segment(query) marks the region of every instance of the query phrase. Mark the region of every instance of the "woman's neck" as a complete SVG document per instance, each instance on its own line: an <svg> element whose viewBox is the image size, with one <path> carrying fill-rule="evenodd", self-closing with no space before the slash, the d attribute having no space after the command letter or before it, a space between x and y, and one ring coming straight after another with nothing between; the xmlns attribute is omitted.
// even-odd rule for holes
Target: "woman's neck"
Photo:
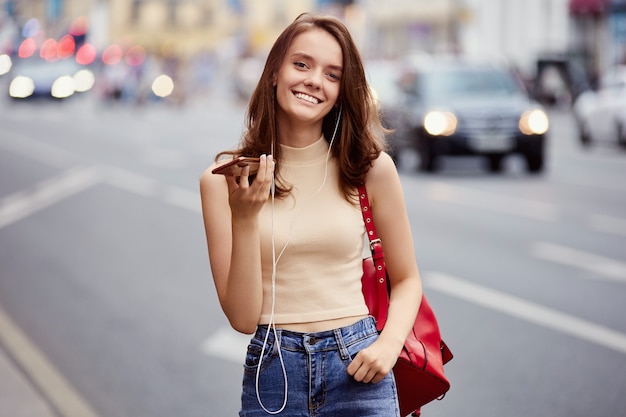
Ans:
<svg viewBox="0 0 626 417"><path fill-rule="evenodd" d="M319 140L322 134L322 122L310 123L294 123L285 122L281 123L279 120L278 125L278 139L281 144L296 148L300 148L308 146Z"/></svg>

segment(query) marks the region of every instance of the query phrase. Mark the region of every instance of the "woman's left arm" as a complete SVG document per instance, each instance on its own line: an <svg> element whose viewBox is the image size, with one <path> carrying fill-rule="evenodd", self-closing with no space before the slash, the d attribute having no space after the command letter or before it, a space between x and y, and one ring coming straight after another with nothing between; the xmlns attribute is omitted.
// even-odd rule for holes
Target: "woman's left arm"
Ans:
<svg viewBox="0 0 626 417"><path fill-rule="evenodd" d="M377 233L382 242L385 256L385 262L391 286L390 302L387 321L377 341L369 347L358 354L348 368L348 372L358 381L376 383L383 379L391 370L395 364L417 315L422 296L422 286L414 251L414 246L402 187L395 164L388 154L382 152L380 157L375 161L366 178L366 184Z"/></svg>

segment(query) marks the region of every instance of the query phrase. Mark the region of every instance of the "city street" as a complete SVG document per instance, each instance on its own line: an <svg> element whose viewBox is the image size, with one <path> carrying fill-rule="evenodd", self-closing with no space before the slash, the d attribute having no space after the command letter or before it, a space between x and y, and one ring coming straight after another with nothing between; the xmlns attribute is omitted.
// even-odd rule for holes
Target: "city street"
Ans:
<svg viewBox="0 0 626 417"><path fill-rule="evenodd" d="M230 330L215 295L206 249L197 180L218 151L235 146L242 132L245 108L222 87L181 107L155 102L141 107L102 104L85 95L61 103L0 101L0 323L0 355L4 352L26 382L59 417L225 417L237 415L246 337ZM573 120L567 109L550 110L551 124L546 171L540 175L528 175L521 160L508 158L503 174L489 174L475 158L447 159L441 173L419 174L414 154L402 154L399 166L425 292L437 314L443 337L456 357L445 367L452 386L445 398L423 407L422 416L513 417L626 417L626 151L609 145L581 148ZM10 342L23 335L22 344Z"/></svg>

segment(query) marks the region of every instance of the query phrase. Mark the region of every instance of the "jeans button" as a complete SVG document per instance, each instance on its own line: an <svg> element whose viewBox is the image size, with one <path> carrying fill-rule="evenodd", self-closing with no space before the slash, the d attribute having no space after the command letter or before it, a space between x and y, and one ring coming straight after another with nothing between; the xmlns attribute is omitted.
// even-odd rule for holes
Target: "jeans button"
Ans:
<svg viewBox="0 0 626 417"><path fill-rule="evenodd" d="M310 337L308 342L310 345L314 345L316 342L316 341L315 337Z"/></svg>

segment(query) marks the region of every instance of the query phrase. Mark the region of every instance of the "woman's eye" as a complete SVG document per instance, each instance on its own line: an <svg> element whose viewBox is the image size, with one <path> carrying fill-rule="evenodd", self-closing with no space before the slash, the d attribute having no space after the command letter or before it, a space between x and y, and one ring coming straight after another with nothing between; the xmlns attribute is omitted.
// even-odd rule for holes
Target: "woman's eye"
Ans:
<svg viewBox="0 0 626 417"><path fill-rule="evenodd" d="M301 62L294 62L294 66L301 68L307 68L307 65L305 63Z"/></svg>
<svg viewBox="0 0 626 417"><path fill-rule="evenodd" d="M330 78L334 80L338 80L337 81L341 79L341 76L338 74L334 73L330 73L328 74L329 78Z"/></svg>

